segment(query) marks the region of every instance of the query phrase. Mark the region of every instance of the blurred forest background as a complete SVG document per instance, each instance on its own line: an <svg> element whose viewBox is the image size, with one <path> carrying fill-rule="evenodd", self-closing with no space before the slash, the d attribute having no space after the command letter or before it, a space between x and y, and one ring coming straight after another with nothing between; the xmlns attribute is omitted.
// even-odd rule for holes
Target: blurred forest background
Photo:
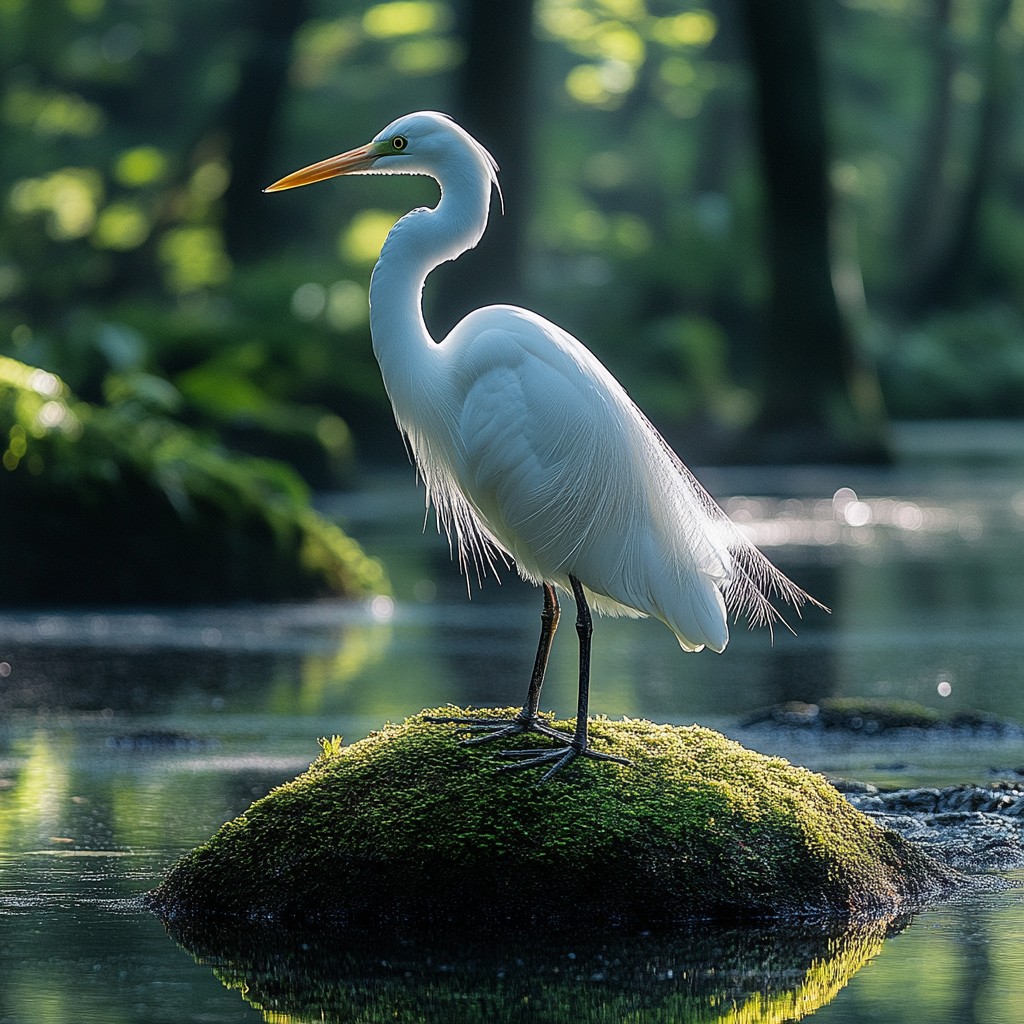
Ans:
<svg viewBox="0 0 1024 1024"><path fill-rule="evenodd" d="M366 178L265 196L260 188L294 168L363 143L397 115L422 107L448 111L489 148L501 166L505 205L476 251L439 270L427 285L428 322L438 338L466 311L486 301L519 301L562 324L593 348L687 459L809 461L885 459L887 419L1020 417L1024 405L1024 0L524 0L496 4L489 0L0 0L0 358L52 375L32 378L42 405L0 437L5 470L22 469L32 434L95 415L126 437L154 419L184 425L199 442L287 460L318 488L344 483L353 465L405 459L369 349L367 282L386 230L407 208L433 203L437 189L425 179Z"/></svg>

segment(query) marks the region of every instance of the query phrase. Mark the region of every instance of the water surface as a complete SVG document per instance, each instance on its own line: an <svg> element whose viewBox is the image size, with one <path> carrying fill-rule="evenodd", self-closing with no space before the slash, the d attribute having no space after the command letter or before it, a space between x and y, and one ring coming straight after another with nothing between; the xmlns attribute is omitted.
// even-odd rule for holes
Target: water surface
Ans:
<svg viewBox="0 0 1024 1024"><path fill-rule="evenodd" d="M0 1022L313 1019L314 990L325 1013L352 1014L329 970L371 979L367 1019L386 1019L385 1006L426 1007L438 1020L473 1001L508 1019L558 1019L570 992L577 1019L697 1019L774 1020L812 1012L820 1021L1016 1021L1024 995L1024 908L1018 893L989 894L856 934L791 929L675 936L666 946L649 937L624 950L621 935L543 945L529 956L498 950L498 962L449 955L447 988L438 981L443 950L405 949L401 981L292 946L285 962L311 969L314 978L293 1003L268 1011L266 970L268 942L212 964L184 952L137 900L177 858L273 786L301 771L318 753L317 737L339 734L352 741L384 722L445 702L513 705L523 696L539 622L539 593L511 576L474 587L471 602L432 526L422 533L423 509L410 475L380 479L365 495L332 497L324 506L389 562L395 585L393 598L362 602L191 609L34 609L0 612ZM959 468L925 460L892 473L796 472L703 474L728 507L780 566L832 609L831 616L809 609L794 635L777 628L774 639L738 628L726 655L683 655L666 628L651 622L597 620L592 712L712 725L751 741L735 724L749 711L782 700L848 695L910 699L939 709L976 708L1024 722L1024 552L1024 474L1003 463ZM817 769L890 785L987 781L1024 763L1019 743L994 739L952 744L923 738L894 750L884 737L812 740L758 736L756 744ZM562 626L542 704L567 715L575 706L575 636Z"/></svg>

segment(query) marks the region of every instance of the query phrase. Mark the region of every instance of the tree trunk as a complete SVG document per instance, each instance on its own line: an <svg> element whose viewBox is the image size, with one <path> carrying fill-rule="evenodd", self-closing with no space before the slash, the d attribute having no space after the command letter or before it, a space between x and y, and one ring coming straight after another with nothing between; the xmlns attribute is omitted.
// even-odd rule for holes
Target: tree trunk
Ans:
<svg viewBox="0 0 1024 1024"><path fill-rule="evenodd" d="M1013 0L994 0L984 31L980 61L984 88L977 107L973 148L969 156L966 180L957 195L947 197L947 214L940 226L942 234L924 254L916 273L908 283L903 306L908 313L916 315L936 306L950 306L967 301L976 295L983 283L983 260L979 238L982 203L998 164L997 150L1005 127L1011 79L1010 54L1000 41L1001 30L1010 12Z"/></svg>
<svg viewBox="0 0 1024 1024"><path fill-rule="evenodd" d="M437 297L430 302L433 320L442 335L469 310L491 302L522 301L522 269L529 208L532 102L533 0L497 3L490 0L469 0L462 8L460 30L466 53L451 111L455 119L494 154L500 165L500 177L506 202L504 214L498 196L493 196L489 228L477 249L462 256L454 267L442 267L432 276L431 293Z"/></svg>
<svg viewBox="0 0 1024 1024"><path fill-rule="evenodd" d="M952 140L954 115L953 82L957 68L950 24L953 0L930 0L931 14L926 23L926 47L932 51L931 81L928 91L929 108L921 136L915 171L906 184L906 200L895 240L906 261L900 284L907 295L915 289L924 272L923 268L932 262L947 220L946 216L950 201L947 167Z"/></svg>
<svg viewBox="0 0 1024 1024"><path fill-rule="evenodd" d="M764 395L761 413L750 438L757 458L766 461L878 461L887 458L884 436L884 416L876 378L857 358L851 331L842 314L833 284L830 239L830 201L827 148L817 23L812 0L743 0L742 13L757 99L757 123L765 189L767 246L771 288L761 354Z"/></svg>
<svg viewBox="0 0 1024 1024"><path fill-rule="evenodd" d="M293 37L310 13L308 0L290 0L286 4L274 0L249 0L238 9L245 12L248 24L242 29L244 52L240 62L238 84L225 113L224 129L228 137L227 155L230 168L230 182L224 196L224 231L227 250L234 260L250 260L260 255L271 233L266 230L268 209L260 190L269 182L267 161L281 103L285 93Z"/></svg>

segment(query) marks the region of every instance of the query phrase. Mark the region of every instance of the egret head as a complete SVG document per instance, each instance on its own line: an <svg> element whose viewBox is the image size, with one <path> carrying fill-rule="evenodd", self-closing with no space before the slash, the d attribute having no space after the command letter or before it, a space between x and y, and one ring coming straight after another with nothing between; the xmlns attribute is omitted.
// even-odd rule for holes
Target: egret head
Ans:
<svg viewBox="0 0 1024 1024"><path fill-rule="evenodd" d="M368 144L293 172L266 188L266 192L279 191L347 174L418 174L433 177L442 183L462 173L477 171L498 189L497 164L484 147L445 114L431 111L406 114L392 122Z"/></svg>

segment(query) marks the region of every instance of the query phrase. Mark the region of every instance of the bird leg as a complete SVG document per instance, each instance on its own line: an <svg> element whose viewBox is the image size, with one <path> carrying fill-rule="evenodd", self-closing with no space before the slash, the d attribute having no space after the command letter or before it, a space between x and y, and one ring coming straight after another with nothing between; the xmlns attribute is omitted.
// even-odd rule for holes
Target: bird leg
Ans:
<svg viewBox="0 0 1024 1024"><path fill-rule="evenodd" d="M462 741L469 746L490 741L497 738L528 732L537 732L563 742L570 742L572 738L566 733L551 727L539 715L540 696L555 632L559 621L560 611L557 595L552 585L545 582L543 586L544 604L541 616L541 632L527 697L523 707L512 719L473 717L431 717L426 720L434 723L463 725L464 731L482 733Z"/></svg>
<svg viewBox="0 0 1024 1024"><path fill-rule="evenodd" d="M566 746L550 749L516 749L500 751L500 756L518 761L501 768L505 771L552 764L539 782L544 783L563 767L578 756L582 756L624 764L631 764L627 759L591 750L588 741L588 723L592 618L582 585L576 577L569 575L577 608L576 627L579 639L579 680L577 718L574 734L570 737L562 734L561 738L568 740Z"/></svg>

